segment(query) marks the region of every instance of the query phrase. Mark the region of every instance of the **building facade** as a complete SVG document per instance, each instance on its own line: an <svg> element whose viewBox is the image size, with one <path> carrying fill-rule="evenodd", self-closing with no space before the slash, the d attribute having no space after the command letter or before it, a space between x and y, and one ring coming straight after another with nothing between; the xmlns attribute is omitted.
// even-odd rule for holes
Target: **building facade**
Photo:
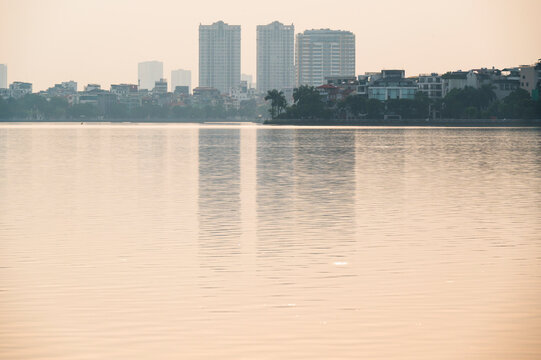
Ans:
<svg viewBox="0 0 541 360"><path fill-rule="evenodd" d="M189 70L177 69L179 70L175 70L171 71L171 92L175 92L177 86L188 87L188 94L191 90L191 71Z"/></svg>
<svg viewBox="0 0 541 360"><path fill-rule="evenodd" d="M296 51L295 55L296 77L296 86L304 85L319 86L325 83L325 77L336 76L355 76L355 35L348 31L322 29L320 30L308 30L303 33L297 34Z"/></svg>
<svg viewBox="0 0 541 360"><path fill-rule="evenodd" d="M368 89L368 97L371 99L376 99L382 101L393 99L414 99L418 88L417 84L414 80L405 78L405 70L382 70L380 77L370 85Z"/></svg>
<svg viewBox="0 0 541 360"><path fill-rule="evenodd" d="M470 75L469 77L469 72L460 70L453 72L448 72L442 75L442 97L444 97L450 92L454 89L458 89L459 90L463 89L467 86L472 83Z"/></svg>
<svg viewBox="0 0 541 360"><path fill-rule="evenodd" d="M150 91L154 88L155 82L163 78L163 63L159 61L149 61L145 62L138 63L138 84L140 89L145 89Z"/></svg>
<svg viewBox="0 0 541 360"><path fill-rule="evenodd" d="M7 87L8 82L7 81L7 65L5 64L0 64L0 89L6 89Z"/></svg>
<svg viewBox="0 0 541 360"><path fill-rule="evenodd" d="M119 103L125 105L130 110L137 107L140 107L142 103L140 94L138 90L138 86L133 84L111 84L110 91L112 94L116 95Z"/></svg>
<svg viewBox="0 0 541 360"><path fill-rule="evenodd" d="M168 89L167 79L161 79L158 81L156 81L153 89L153 93L156 94L166 94Z"/></svg>
<svg viewBox="0 0 541 360"><path fill-rule="evenodd" d="M265 93L269 90L280 90L293 88L295 85L294 43L294 25L285 25L276 21L270 24L257 26L257 77L256 84L258 93Z"/></svg>
<svg viewBox="0 0 541 360"><path fill-rule="evenodd" d="M418 78L418 91L424 94L431 99L442 99L442 78L436 73L432 73L430 74L420 74Z"/></svg>
<svg viewBox="0 0 541 360"><path fill-rule="evenodd" d="M240 83L241 69L241 29L240 25L229 25L221 21L208 25L199 25L199 87L209 87L217 89L222 93L230 93L231 90L238 87Z"/></svg>
<svg viewBox="0 0 541 360"><path fill-rule="evenodd" d="M536 100L540 99L541 82L541 59L534 65L524 65L520 67L519 82L520 80L520 88L521 88L529 92L532 97Z"/></svg>
<svg viewBox="0 0 541 360"><path fill-rule="evenodd" d="M69 81L67 82L63 82L59 84L55 84L54 87L48 88L46 92L49 97L66 97L70 95L73 95L77 93L77 82L73 81Z"/></svg>
<svg viewBox="0 0 541 360"><path fill-rule="evenodd" d="M32 94L32 85L31 83L21 82L14 82L9 86L10 92L10 96L17 99L23 97L28 94Z"/></svg>

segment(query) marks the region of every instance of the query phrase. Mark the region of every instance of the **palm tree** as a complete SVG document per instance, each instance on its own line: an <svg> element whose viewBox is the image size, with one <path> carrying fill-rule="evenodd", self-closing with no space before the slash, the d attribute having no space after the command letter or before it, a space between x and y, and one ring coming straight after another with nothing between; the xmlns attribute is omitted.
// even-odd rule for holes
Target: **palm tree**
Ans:
<svg viewBox="0 0 541 360"><path fill-rule="evenodd" d="M272 119L273 119L280 115L287 105L287 102L284 95L282 91L279 91L275 89L273 90L269 90L264 98L266 101L271 100L271 108L269 111L271 115Z"/></svg>

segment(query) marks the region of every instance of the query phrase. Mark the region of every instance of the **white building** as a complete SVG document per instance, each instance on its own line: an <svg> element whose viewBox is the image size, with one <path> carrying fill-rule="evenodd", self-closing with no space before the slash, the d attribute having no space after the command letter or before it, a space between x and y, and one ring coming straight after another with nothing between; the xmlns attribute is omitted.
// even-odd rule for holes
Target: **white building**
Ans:
<svg viewBox="0 0 541 360"><path fill-rule="evenodd" d="M450 92L454 89L458 89L459 90L463 89L467 86L471 86L472 81L471 80L471 76L468 76L469 72L459 70L454 72L449 72L443 75L442 76L442 97L444 97ZM469 77L470 81L467 81Z"/></svg>
<svg viewBox="0 0 541 360"><path fill-rule="evenodd" d="M171 92L175 92L176 87L179 86L186 86L188 87L188 91L191 92L191 71L189 70L177 69L179 70L175 70L171 71Z"/></svg>
<svg viewBox="0 0 541 360"><path fill-rule="evenodd" d="M355 35L348 31L323 29L319 30L308 30L303 33L297 34L295 61L296 71L296 82L297 86L303 85L318 86L325 84L325 77L336 76L343 76L348 77L355 76Z"/></svg>
<svg viewBox="0 0 541 360"><path fill-rule="evenodd" d="M6 89L7 87L8 82L7 81L7 65L5 64L0 64L0 89Z"/></svg>
<svg viewBox="0 0 541 360"><path fill-rule="evenodd" d="M145 89L149 91L153 89L156 81L160 81L163 77L163 63L159 61L148 61L146 62L142 62L138 64L138 81L139 89Z"/></svg>
<svg viewBox="0 0 541 360"><path fill-rule="evenodd" d="M436 73L432 73L430 74L420 74L418 78L418 92L425 94L428 98L433 99L442 99L442 78Z"/></svg>
<svg viewBox="0 0 541 360"><path fill-rule="evenodd" d="M520 87L525 90L529 92L533 97L539 97L539 89L541 86L541 59L534 65L521 65L519 71L520 71L519 75ZM534 96L535 90L537 90L536 96Z"/></svg>
<svg viewBox="0 0 541 360"><path fill-rule="evenodd" d="M21 82L14 82L9 86L10 92L10 96L17 99L23 97L28 94L32 94L32 85L31 83Z"/></svg>
<svg viewBox="0 0 541 360"><path fill-rule="evenodd" d="M380 75L373 77L377 80L372 80L368 88L368 97L371 99L376 99L382 101L394 99L414 99L417 91L418 87L415 81L411 79L405 78L405 70L382 70Z"/></svg>
<svg viewBox="0 0 541 360"><path fill-rule="evenodd" d="M265 93L269 90L275 89L280 90L289 89L295 86L294 42L294 25L285 25L276 21L266 25L257 25L257 91L260 93Z"/></svg>
<svg viewBox="0 0 541 360"><path fill-rule="evenodd" d="M78 89L77 82L73 81L66 81L68 82L63 82L59 84L55 84L54 87L48 88L46 92L48 96L53 97L67 97L67 96L76 94Z"/></svg>
<svg viewBox="0 0 541 360"><path fill-rule="evenodd" d="M231 89L238 88L240 83L241 67L241 29L240 25L231 25L225 24L222 20L210 25L199 25L199 87L210 87L218 89L222 93L230 93Z"/></svg>

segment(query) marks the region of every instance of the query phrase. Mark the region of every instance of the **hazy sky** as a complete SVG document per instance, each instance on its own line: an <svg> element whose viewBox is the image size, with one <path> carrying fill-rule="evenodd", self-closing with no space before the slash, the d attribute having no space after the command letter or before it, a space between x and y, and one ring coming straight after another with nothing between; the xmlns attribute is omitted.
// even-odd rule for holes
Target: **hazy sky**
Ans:
<svg viewBox="0 0 541 360"><path fill-rule="evenodd" d="M137 83L137 62L149 60L164 61L164 76L169 79L171 70L180 68L192 70L192 85L196 86L198 81L198 25L222 20L228 23L242 26L242 72L256 76L256 26L277 20L287 24L295 24L295 33L314 28L327 28L353 31L356 36L356 69L358 74L388 68L404 68L407 76L421 73L495 66L499 68L534 62L541 57L541 0L343 0L339 1L319 0L274 0L270 1L228 0L213 1L205 0L187 1L157 0L0 0L0 63L8 64L8 82L19 81L33 82L35 90L41 90L61 81L73 80L78 82L80 91L86 83L99 83L107 89L111 83Z"/></svg>

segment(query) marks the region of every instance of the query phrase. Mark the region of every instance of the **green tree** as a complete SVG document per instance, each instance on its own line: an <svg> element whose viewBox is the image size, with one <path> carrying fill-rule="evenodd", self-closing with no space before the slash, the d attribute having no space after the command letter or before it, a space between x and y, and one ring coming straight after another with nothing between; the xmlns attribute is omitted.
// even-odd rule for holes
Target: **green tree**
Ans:
<svg viewBox="0 0 541 360"><path fill-rule="evenodd" d="M275 89L273 90L269 90L266 95L264 99L267 101L271 100L271 107L269 110L272 119L273 119L280 115L287 105L286 99L282 91L279 91Z"/></svg>
<svg viewBox="0 0 541 360"><path fill-rule="evenodd" d="M239 115L245 117L255 117L256 115L257 107L257 103L254 98L249 100L245 100L240 102L240 108L238 112Z"/></svg>
<svg viewBox="0 0 541 360"><path fill-rule="evenodd" d="M68 112L69 116L76 119L81 118L93 118L97 117L98 113L98 108L94 105L89 103L86 103L82 104L76 104L71 107Z"/></svg>
<svg viewBox="0 0 541 360"><path fill-rule="evenodd" d="M0 119L5 120L12 118L13 114L13 101L9 101L13 99L10 99L6 100L1 97L0 98Z"/></svg>
<svg viewBox="0 0 541 360"><path fill-rule="evenodd" d="M331 117L332 112L326 109L319 93L314 87L305 85L295 89L294 90L293 95L294 103L288 110L288 117L302 119L323 119Z"/></svg>
<svg viewBox="0 0 541 360"><path fill-rule="evenodd" d="M52 97L45 106L43 110L45 118L55 120L64 119L67 115L69 107L69 103L65 98L59 97Z"/></svg>
<svg viewBox="0 0 541 360"><path fill-rule="evenodd" d="M501 118L516 119L528 119L541 118L541 114L539 112L541 100L534 101L526 90L522 89L517 89L511 93L505 98L502 101L499 106L499 115Z"/></svg>

